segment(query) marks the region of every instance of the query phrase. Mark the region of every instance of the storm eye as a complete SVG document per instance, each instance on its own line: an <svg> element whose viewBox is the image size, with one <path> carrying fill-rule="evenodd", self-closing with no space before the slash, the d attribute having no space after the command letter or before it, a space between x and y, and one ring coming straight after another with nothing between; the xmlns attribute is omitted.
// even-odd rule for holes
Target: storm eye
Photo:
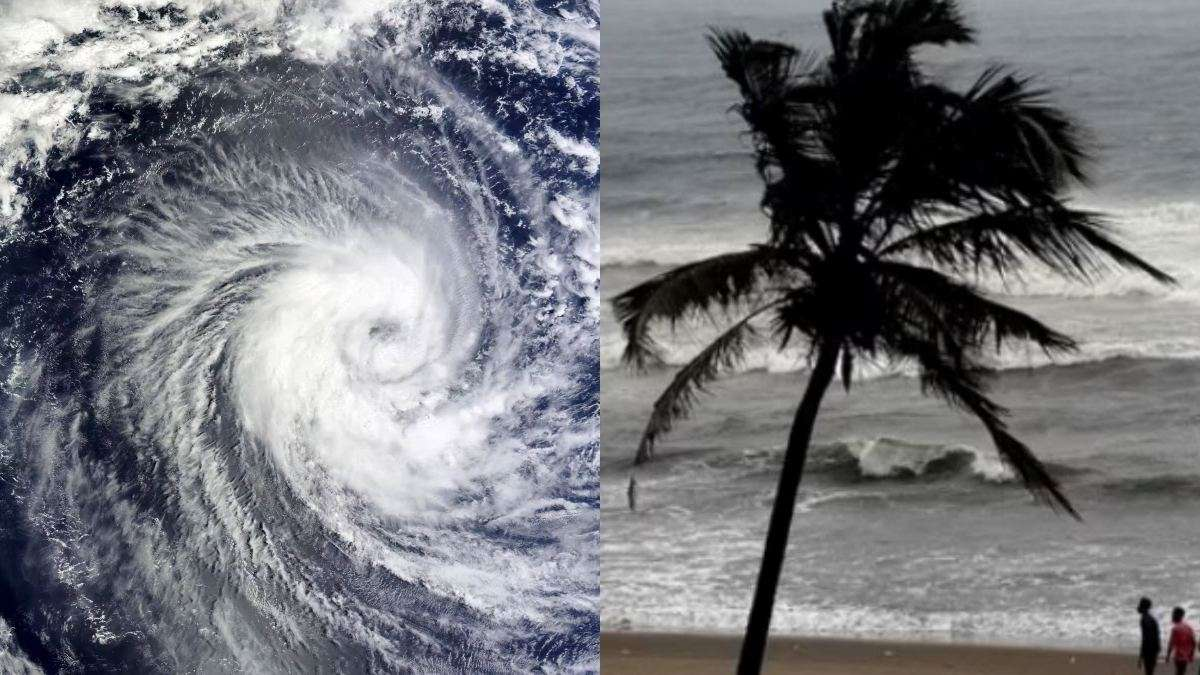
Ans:
<svg viewBox="0 0 1200 675"><path fill-rule="evenodd" d="M381 322L373 325L369 328L368 335L371 340L382 342L389 342L398 341L404 332L402 327L398 323L392 322Z"/></svg>

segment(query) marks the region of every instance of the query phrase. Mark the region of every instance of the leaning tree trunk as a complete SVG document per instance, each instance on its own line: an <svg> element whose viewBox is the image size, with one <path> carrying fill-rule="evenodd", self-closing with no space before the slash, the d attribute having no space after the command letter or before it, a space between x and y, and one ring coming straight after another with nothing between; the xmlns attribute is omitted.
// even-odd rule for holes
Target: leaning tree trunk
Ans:
<svg viewBox="0 0 1200 675"><path fill-rule="evenodd" d="M772 511L762 560L737 671L741 675L757 675L762 667L777 586L784 558L798 490L816 417L823 397L834 375L840 345L835 341L830 341L821 347L803 397L794 417Z"/></svg>

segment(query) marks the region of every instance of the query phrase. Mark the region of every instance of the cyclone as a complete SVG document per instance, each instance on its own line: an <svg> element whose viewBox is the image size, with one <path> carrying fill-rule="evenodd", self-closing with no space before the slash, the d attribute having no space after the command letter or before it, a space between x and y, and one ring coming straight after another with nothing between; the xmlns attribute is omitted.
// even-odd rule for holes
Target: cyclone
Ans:
<svg viewBox="0 0 1200 675"><path fill-rule="evenodd" d="M566 3L130 3L33 9L0 5L10 51L0 109L0 297L5 313L0 344L0 631L4 661L38 672L585 672L598 668L598 376L596 228L596 7Z"/></svg>

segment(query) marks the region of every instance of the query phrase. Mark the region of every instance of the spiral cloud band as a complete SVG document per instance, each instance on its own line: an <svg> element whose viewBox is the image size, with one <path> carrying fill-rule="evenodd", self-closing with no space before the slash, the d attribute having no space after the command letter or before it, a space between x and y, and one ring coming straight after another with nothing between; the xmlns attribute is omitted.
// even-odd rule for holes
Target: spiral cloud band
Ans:
<svg viewBox="0 0 1200 675"><path fill-rule="evenodd" d="M0 381L0 547L10 552L0 564L0 656L33 672L576 672L597 668L598 618L597 350L595 5L437 2L367 5L133 2L99 4L92 14L36 15L7 6L0 19L40 42L6 71L5 96L45 115L0 121L5 220L0 241L0 300L5 304ZM83 51L116 57L72 72Z"/></svg>

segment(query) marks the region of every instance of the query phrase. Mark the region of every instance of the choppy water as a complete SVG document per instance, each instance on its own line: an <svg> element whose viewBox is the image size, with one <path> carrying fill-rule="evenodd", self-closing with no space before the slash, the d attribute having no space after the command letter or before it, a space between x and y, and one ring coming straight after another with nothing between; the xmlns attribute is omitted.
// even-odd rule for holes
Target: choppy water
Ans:
<svg viewBox="0 0 1200 675"><path fill-rule="evenodd" d="M1092 287L1074 286L1034 274L1007 287L988 281L992 291L1083 341L1080 353L1055 365L1036 352L1013 351L993 357L1004 371L995 395L1013 410L1012 426L1053 468L1085 515L1081 525L1037 505L1007 474L975 422L920 396L906 369L889 363L859 364L861 380L849 396L832 390L816 432L817 447L803 490L773 627L789 632L1116 646L1137 643L1135 600L1146 592L1162 606L1179 603L1200 609L1200 567L1196 562L1200 483L1200 266L1200 140L1191 121L1200 105L1199 56L1191 31L1200 9L1187 2L965 2L980 35L978 49L933 51L925 56L943 77L960 82L992 61L1012 62L1058 90L1058 99L1091 127L1099 144L1095 183L1075 200L1108 211L1130 247L1181 278L1178 288L1163 288L1133 275L1115 275ZM744 372L729 379L662 447L665 460L639 472L639 513L624 507L629 463L647 412L670 372L636 378L619 367L620 333L606 307L602 320L603 614L606 627L739 631L744 623L786 432L804 383L800 353L777 354L767 344L752 351ZM723 80L701 37L706 25L739 26L756 35L824 47L817 15L824 2L660 3L651 8L616 0L605 4L604 101L604 297L676 263L764 238L766 222L755 208L760 192L737 118L726 112L737 92ZM669 363L682 363L716 328L700 323L665 341Z"/></svg>
<svg viewBox="0 0 1200 675"><path fill-rule="evenodd" d="M53 672L482 672L595 670L598 660L597 305L597 7L589 2L445 2L0 2L0 331L0 658Z"/></svg>

